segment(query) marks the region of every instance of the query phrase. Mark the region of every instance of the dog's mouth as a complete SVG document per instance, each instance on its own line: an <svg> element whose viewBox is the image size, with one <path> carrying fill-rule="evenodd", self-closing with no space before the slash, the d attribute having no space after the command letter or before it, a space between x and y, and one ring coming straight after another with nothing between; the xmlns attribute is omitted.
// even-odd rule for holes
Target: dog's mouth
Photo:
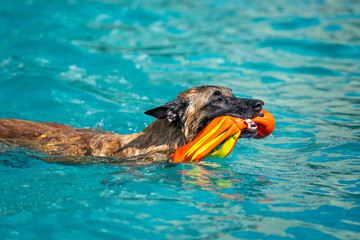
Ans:
<svg viewBox="0 0 360 240"><path fill-rule="evenodd" d="M245 122L247 122L247 128L242 130L240 137L241 138L251 138L255 136L258 132L256 123L255 123L250 119L246 119Z"/></svg>
<svg viewBox="0 0 360 240"><path fill-rule="evenodd" d="M246 118L245 120L247 123L247 128L242 130L240 136L240 138L251 138L257 135L258 133L257 127L256 123L251 120L250 118ZM227 115L234 117L241 118L238 114L223 114L216 117L219 117ZM205 126L207 126L213 119L209 120L208 120L206 124L203 124L203 127L199 129L198 133L200 133ZM261 116L261 112L256 116L253 117Z"/></svg>

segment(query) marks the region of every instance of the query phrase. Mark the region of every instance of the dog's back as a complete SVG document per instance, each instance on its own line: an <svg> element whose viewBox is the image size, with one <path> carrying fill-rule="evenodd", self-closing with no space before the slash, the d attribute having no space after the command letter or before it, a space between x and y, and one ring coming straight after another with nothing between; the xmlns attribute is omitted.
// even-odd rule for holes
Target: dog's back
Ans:
<svg viewBox="0 0 360 240"><path fill-rule="evenodd" d="M50 122L41 122L43 123L14 119L0 119L0 142L21 146L25 145L29 148L39 149L45 152L57 152L63 155L75 155L86 156L90 154L89 141L95 134L85 129L78 129L67 125Z"/></svg>
<svg viewBox="0 0 360 240"><path fill-rule="evenodd" d="M0 119L0 138L12 138L10 139L18 138L24 138L31 139L35 138L41 134L48 131L60 130L73 129L72 127L62 124L50 122L42 122L42 123L16 119Z"/></svg>

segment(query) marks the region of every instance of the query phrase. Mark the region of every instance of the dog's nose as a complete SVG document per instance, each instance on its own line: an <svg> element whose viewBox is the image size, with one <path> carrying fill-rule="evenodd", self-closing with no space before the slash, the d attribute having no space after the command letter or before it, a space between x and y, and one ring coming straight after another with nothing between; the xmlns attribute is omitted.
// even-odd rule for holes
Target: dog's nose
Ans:
<svg viewBox="0 0 360 240"><path fill-rule="evenodd" d="M264 102L260 100L257 100L253 102L252 106L255 111L261 111L262 109L263 104L264 106Z"/></svg>

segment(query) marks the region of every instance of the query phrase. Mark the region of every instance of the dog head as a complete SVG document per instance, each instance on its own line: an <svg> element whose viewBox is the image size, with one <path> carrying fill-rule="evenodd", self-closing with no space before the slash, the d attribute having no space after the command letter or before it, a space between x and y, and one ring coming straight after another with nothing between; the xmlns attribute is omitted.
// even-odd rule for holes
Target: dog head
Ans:
<svg viewBox="0 0 360 240"><path fill-rule="evenodd" d="M187 142L192 141L204 127L217 117L227 115L246 119L255 117L259 115L265 102L256 99L240 98L234 96L231 89L223 87L213 86L199 86L180 93L176 99L159 107L146 111L145 114L153 116L159 119L166 119L175 126L181 128L185 136ZM243 130L240 137L245 138L249 138L254 136L257 134L257 130L247 130Z"/></svg>

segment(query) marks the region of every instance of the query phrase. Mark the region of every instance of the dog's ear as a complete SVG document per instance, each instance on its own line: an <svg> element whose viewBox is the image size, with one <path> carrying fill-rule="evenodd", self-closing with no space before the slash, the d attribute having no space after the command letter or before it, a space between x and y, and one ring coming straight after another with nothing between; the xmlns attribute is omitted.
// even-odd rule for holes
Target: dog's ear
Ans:
<svg viewBox="0 0 360 240"><path fill-rule="evenodd" d="M184 110L185 106L186 108L186 103L177 99L176 100L169 102L159 107L146 111L145 114L148 115L152 116L158 119L162 119L166 118L171 122L172 122L179 119L179 113Z"/></svg>

